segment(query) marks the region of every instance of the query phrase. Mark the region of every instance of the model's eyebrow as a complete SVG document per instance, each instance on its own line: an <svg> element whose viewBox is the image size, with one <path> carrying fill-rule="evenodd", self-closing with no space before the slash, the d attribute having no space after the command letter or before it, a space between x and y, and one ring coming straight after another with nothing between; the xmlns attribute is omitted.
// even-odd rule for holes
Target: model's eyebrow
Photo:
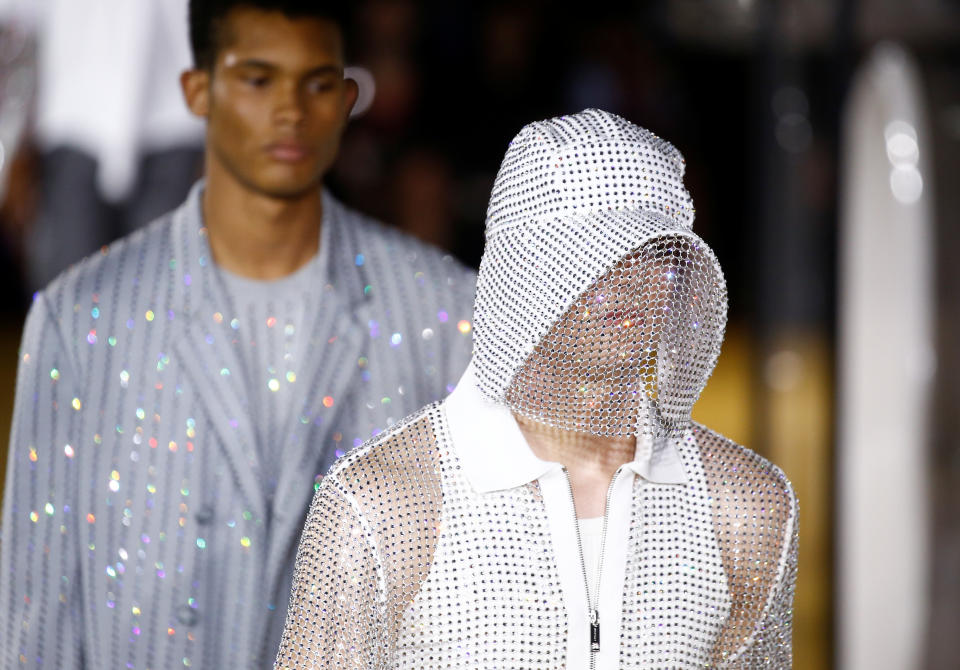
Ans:
<svg viewBox="0 0 960 670"><path fill-rule="evenodd" d="M313 76L336 75L343 76L343 69L341 66L333 65L325 65L310 69L304 76Z"/></svg>
<svg viewBox="0 0 960 670"><path fill-rule="evenodd" d="M232 67L253 68L271 71L275 71L279 68L275 64L255 58L250 58L238 62ZM319 66L308 71L304 76L311 77L311 76L336 75L342 76L344 69L340 66L331 64Z"/></svg>
<svg viewBox="0 0 960 670"><path fill-rule="evenodd" d="M276 70L277 68L275 65L269 62L257 59L250 58L231 63L227 63L228 67L255 68L269 70Z"/></svg>

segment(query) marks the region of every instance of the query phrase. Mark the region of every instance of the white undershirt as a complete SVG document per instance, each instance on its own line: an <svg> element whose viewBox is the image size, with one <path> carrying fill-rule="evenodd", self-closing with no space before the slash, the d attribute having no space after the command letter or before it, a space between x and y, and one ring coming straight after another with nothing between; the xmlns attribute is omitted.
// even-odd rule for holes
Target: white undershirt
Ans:
<svg viewBox="0 0 960 670"><path fill-rule="evenodd" d="M584 565L586 571L590 600L595 602L597 584L600 564L603 523L604 517L594 517L596 518L577 519L583 553Z"/></svg>

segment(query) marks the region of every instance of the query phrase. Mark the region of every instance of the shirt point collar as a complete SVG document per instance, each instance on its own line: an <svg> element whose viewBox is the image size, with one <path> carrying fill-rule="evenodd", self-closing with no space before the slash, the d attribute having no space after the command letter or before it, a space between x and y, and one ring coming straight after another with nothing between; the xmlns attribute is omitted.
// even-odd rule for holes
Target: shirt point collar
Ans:
<svg viewBox="0 0 960 670"><path fill-rule="evenodd" d="M551 470L561 468L560 464L542 460L535 455L527 443L509 408L486 398L478 388L475 367L472 360L454 389L444 402L447 422L454 447L469 482L480 493L513 488L535 481ZM686 437L643 440L639 436L635 459L624 466L650 482L667 484L683 484L687 482L687 476L676 445Z"/></svg>

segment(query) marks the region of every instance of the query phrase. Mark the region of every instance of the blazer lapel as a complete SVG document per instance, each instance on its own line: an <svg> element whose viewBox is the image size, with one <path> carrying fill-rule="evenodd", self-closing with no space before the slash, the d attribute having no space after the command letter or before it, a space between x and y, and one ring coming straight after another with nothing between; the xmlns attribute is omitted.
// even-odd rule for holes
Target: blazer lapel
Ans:
<svg viewBox="0 0 960 670"><path fill-rule="evenodd" d="M181 279L174 288L174 305L184 326L181 337L173 342L172 350L197 391L197 399L204 407L212 428L216 432L226 456L227 464L258 518L266 518L268 510L259 478L255 428L251 422L248 404L246 371L237 349L233 306L222 286L214 265L202 219L201 199L203 186L201 181L194 188L185 204L176 214L172 223L177 255L171 262L183 269Z"/></svg>

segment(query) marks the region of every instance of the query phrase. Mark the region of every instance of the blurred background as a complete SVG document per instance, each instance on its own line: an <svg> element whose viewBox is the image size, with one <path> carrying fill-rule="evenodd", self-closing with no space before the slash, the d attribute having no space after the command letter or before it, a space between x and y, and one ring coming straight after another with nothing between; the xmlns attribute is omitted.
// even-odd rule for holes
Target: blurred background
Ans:
<svg viewBox="0 0 960 670"><path fill-rule="evenodd" d="M802 669L960 668L960 353L956 334L960 300L960 3L956 0L654 0L632 3L358 1L348 37L352 75L361 83L361 101L328 184L345 202L444 248L475 267L482 253L484 214L493 179L509 140L526 122L596 106L614 112L671 140L687 157L687 184L697 206L695 229L715 249L728 278L731 322L720 362L694 417L779 463L793 481L801 501L800 574L795 603L795 668ZM8 433L20 329L31 294L70 261L53 252L87 253L179 202L198 170L200 130L176 118L177 90L146 83L169 81L185 63L186 23L167 1L162 18L96 12L85 2L43 17L30 2L5 1L21 9L0 14L0 282L0 432ZM111 62L120 47L136 52L121 75L104 76L55 98L57 53L75 59L69 81L99 65L78 66L75 49L103 41ZM127 106L115 118L84 125L84 107ZM88 233L73 223L84 218L111 225Z"/></svg>

